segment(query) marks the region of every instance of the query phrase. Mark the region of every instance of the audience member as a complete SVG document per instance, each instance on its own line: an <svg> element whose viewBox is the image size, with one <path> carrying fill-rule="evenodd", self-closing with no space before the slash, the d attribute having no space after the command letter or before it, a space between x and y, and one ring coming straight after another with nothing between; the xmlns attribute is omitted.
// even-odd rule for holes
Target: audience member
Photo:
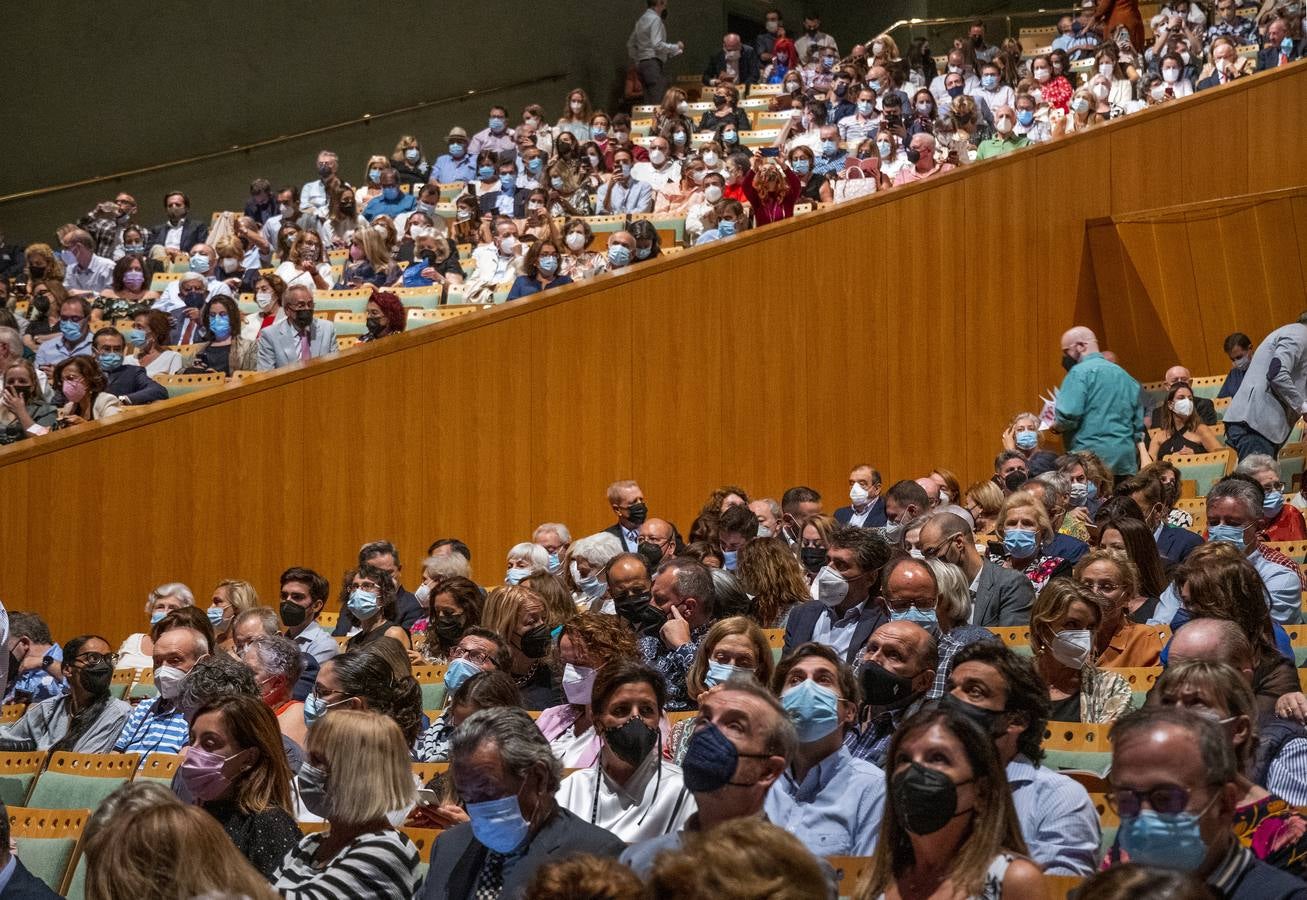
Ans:
<svg viewBox="0 0 1307 900"><path fill-rule="evenodd" d="M977 549L974 532L963 518L950 512L942 512L932 517L923 527L919 538L924 556L956 565L968 580L972 604L970 624L987 627L1024 625L1028 623L1034 596L1033 583L1020 572L999 565L983 557Z"/></svg>
<svg viewBox="0 0 1307 900"><path fill-rule="evenodd" d="M204 634L192 627L183 626L162 631L153 642L153 682L158 694L137 704L127 719L113 747L114 752L135 752L144 754L152 752L177 753L188 741L189 725L184 714L176 702L184 679L200 660L211 653L211 645ZM167 617L158 625L167 626Z"/></svg>
<svg viewBox="0 0 1307 900"><path fill-rule="evenodd" d="M698 647L715 620L713 583L706 567L690 558L677 557L658 566L652 584L652 609L664 616L665 621L656 635L645 634L638 639L638 647L643 660L662 674L668 687L666 710L673 711L692 709L694 700L686 694L686 673L694 659Z"/></svg>
<svg viewBox="0 0 1307 900"><path fill-rule="evenodd" d="M914 621L899 619L883 624L868 639L858 670L865 705L859 709L858 721L844 734L844 745L854 757L866 760L884 770L890 740L901 723L921 708L934 681L938 662L937 644L926 628ZM886 597L893 615L893 603L901 600L900 593L915 592L922 587L934 594L933 576L924 565L908 558L890 570L886 591L895 593Z"/></svg>
<svg viewBox="0 0 1307 900"><path fill-rule="evenodd" d="M63 646L64 662L62 668L67 677L68 691L29 704L19 720L0 729L0 749L11 751L55 750L82 753L105 753L111 750L132 710L128 703L111 695L110 688L115 658L107 641L96 635L82 635L68 640ZM12 634L14 614L10 614L10 626Z"/></svg>
<svg viewBox="0 0 1307 900"><path fill-rule="evenodd" d="M1102 619L1094 634L1092 653L1098 666L1104 668L1150 667L1159 665L1163 643L1157 629L1127 618L1131 603L1140 593L1138 568L1120 551L1102 549L1092 551L1080 560L1073 571L1074 578L1085 588L1095 595L1102 609Z"/></svg>
<svg viewBox="0 0 1307 900"><path fill-rule="evenodd" d="M471 627L466 630L450 653L450 659L444 680L446 706L439 715L420 736L414 748L414 760L421 762L447 762L449 754L450 740L456 724L455 718L461 719L471 712L463 709L460 715L458 698L471 696L463 690L482 674L498 672L514 682L514 705L521 706L521 697L511 672L511 657L509 645L496 633L480 627ZM497 690L498 685L495 681L484 686L487 691Z"/></svg>
<svg viewBox="0 0 1307 900"><path fill-rule="evenodd" d="M1233 396L1223 418L1228 446L1234 449L1241 460L1253 454L1261 454L1276 457L1296 422L1307 410L1307 326L1294 322L1276 329L1266 336L1251 354L1238 390Z"/></svg>
<svg viewBox="0 0 1307 900"><path fill-rule="evenodd" d="M1088 450L1097 454L1114 474L1131 474L1138 470L1137 435L1142 434L1142 413L1138 403L1140 385L1117 365L1105 359L1099 350L1098 339L1089 328L1078 326L1067 331L1061 338L1062 363L1067 372L1056 400L1056 429L1063 435L1069 451Z"/></svg>
<svg viewBox="0 0 1307 900"><path fill-rule="evenodd" d="M558 705L562 700L561 690L549 665L545 662L553 644L542 598L530 589L520 586L495 587L489 593L483 609L483 625L508 644L511 657L510 672L518 682L525 707L530 710L542 710Z"/></svg>
<svg viewBox="0 0 1307 900"><path fill-rule="evenodd" d="M786 623L783 655L788 656L796 647L811 641L833 647L848 664L855 661L874 630L888 619L888 613L873 593L891 554L886 540L871 530L842 525L830 534L825 554L827 561L814 578L811 591L814 599L795 607Z"/></svg>
<svg viewBox="0 0 1307 900"><path fill-rule="evenodd" d="M1037 671L1048 684L1052 720L1061 722L1111 723L1129 708L1131 693L1129 685L1121 675L1098 667L1093 660L1095 637L1103 619L1103 610L1098 595L1070 578L1059 578L1050 582L1037 598L1031 611L1030 628L1030 644L1035 657Z"/></svg>

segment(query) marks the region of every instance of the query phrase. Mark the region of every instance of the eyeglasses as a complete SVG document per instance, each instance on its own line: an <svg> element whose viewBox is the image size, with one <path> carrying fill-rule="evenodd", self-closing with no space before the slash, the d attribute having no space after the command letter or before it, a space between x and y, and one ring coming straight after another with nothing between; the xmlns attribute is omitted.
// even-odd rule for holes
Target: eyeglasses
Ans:
<svg viewBox="0 0 1307 900"><path fill-rule="evenodd" d="M884 599L888 607L893 611L900 612L913 608L921 610L933 610L937 607L938 598L932 598L928 600L910 600L885 597Z"/></svg>
<svg viewBox="0 0 1307 900"><path fill-rule="evenodd" d="M485 651L478 649L467 649L460 647L455 647L448 653L450 660L459 659L464 659L476 666L482 666L488 661L493 663L493 658Z"/></svg>
<svg viewBox="0 0 1307 900"><path fill-rule="evenodd" d="M1189 789L1178 786L1160 786L1143 791L1116 787L1106 793L1106 800L1109 806L1121 818L1135 818L1141 813L1145 801L1151 810L1164 815L1174 815L1185 811L1189 804L1191 793ZM1216 798L1215 794L1199 814L1204 813Z"/></svg>
<svg viewBox="0 0 1307 900"><path fill-rule="evenodd" d="M944 548L952 541L955 536L951 536L930 547L922 547L921 551L924 556L929 559L933 559L937 558Z"/></svg>
<svg viewBox="0 0 1307 900"><path fill-rule="evenodd" d="M112 666L116 666L119 657L116 653L104 654L92 651L78 654L73 661L73 665L78 668L90 666L94 666L106 661Z"/></svg>
<svg viewBox="0 0 1307 900"><path fill-rule="evenodd" d="M1079 582L1085 587L1096 593L1103 594L1111 594L1121 589L1122 585L1109 581L1102 581L1096 582L1091 579L1086 579Z"/></svg>

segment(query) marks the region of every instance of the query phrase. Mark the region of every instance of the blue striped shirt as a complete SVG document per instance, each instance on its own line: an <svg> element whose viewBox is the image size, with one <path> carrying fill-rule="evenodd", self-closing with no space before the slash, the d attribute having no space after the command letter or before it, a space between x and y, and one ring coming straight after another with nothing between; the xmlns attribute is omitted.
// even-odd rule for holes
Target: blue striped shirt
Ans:
<svg viewBox="0 0 1307 900"><path fill-rule="evenodd" d="M168 702L157 696L143 701L137 705L128 718L114 747L114 752L138 752L144 754L153 752L176 753L189 741L189 725L184 715Z"/></svg>
<svg viewBox="0 0 1307 900"><path fill-rule="evenodd" d="M1307 805L1307 739L1297 738L1285 743L1270 764L1266 778L1266 789L1295 807Z"/></svg>
<svg viewBox="0 0 1307 900"><path fill-rule="evenodd" d="M875 849L885 802L886 780L882 771L870 763L853 757L846 748L842 747L810 769L801 783L795 781L789 768L771 787L764 802L764 810L769 821L794 835L818 858L835 855L870 856Z"/></svg>
<svg viewBox="0 0 1307 900"><path fill-rule="evenodd" d="M1005 767L1017 817L1032 859L1051 875L1088 875L1094 872L1100 844L1100 827L1097 813L1085 788L1069 777L1034 764L1029 758L1019 754Z"/></svg>

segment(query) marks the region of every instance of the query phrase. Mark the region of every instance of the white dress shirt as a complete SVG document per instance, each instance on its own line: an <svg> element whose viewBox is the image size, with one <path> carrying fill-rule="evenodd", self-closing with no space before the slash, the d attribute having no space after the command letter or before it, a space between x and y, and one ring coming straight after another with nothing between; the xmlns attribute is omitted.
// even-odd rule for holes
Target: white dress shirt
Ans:
<svg viewBox="0 0 1307 900"><path fill-rule="evenodd" d="M477 281L487 284L497 285L512 281L518 273L517 267L518 257L514 254L506 257L500 254L498 249L493 243L477 247L473 252L473 258L476 264L473 277Z"/></svg>
<svg viewBox="0 0 1307 900"><path fill-rule="evenodd" d="M660 15L650 7L639 18L628 40L627 47L630 59L636 62L656 58L664 62L680 54L681 50L677 44L668 42L665 25Z"/></svg>
<svg viewBox="0 0 1307 900"><path fill-rule="evenodd" d="M166 229L163 244L165 248L179 250L182 236L185 224L185 218L175 225L170 226Z"/></svg>
<svg viewBox="0 0 1307 900"><path fill-rule="evenodd" d="M115 264L112 260L92 254L85 268L75 264L67 267L63 284L66 289L73 292L88 292L97 293L110 287Z"/></svg>
<svg viewBox="0 0 1307 900"><path fill-rule="evenodd" d="M866 601L851 607L842 617L837 618L837 614L831 607L823 611L814 625L811 640L834 648L842 658L847 656ZM815 592L817 582L814 580L812 589Z"/></svg>
<svg viewBox="0 0 1307 900"><path fill-rule="evenodd" d="M656 191L664 189L669 185L678 185L681 179L681 165L679 161L668 159L661 169L654 166L651 162L645 161L635 163L632 168L632 178L649 184L652 189Z"/></svg>

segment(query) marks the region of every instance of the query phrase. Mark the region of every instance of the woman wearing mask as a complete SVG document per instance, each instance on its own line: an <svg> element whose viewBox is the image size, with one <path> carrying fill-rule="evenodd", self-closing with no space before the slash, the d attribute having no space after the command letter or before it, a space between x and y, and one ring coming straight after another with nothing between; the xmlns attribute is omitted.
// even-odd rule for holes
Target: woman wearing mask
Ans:
<svg viewBox="0 0 1307 900"><path fill-rule="evenodd" d="M591 115L590 124L590 132L585 139L588 143L593 144L597 150L601 161L609 160L612 151L616 146L616 142L612 138L609 115L601 111L597 111Z"/></svg>
<svg viewBox="0 0 1307 900"><path fill-rule="evenodd" d="M538 595L523 586L503 586L490 591L483 610L483 624L509 644L511 649L511 672L522 694L523 704L527 710L542 710L558 704L562 699L559 688L555 683L553 673L546 662L552 643L544 603Z"/></svg>
<svg viewBox="0 0 1307 900"><path fill-rule="evenodd" d="M880 159L880 171L882 176L892 183L901 171L914 167L913 163L908 159L901 140L899 136L887 129L882 128L876 135L877 148Z"/></svg>
<svg viewBox="0 0 1307 900"><path fill-rule="evenodd" d="M568 219L564 227L563 250L560 263L560 273L576 281L591 277L607 271L607 264L604 254L588 249L593 241L593 233L588 223L579 218Z"/></svg>
<svg viewBox="0 0 1307 900"><path fill-rule="evenodd" d="M564 778L556 795L559 806L631 843L679 831L696 810L695 801L683 784L680 767L663 759L661 729L666 687L661 673L632 660L613 660L595 676L592 694L594 726L602 746L595 764Z"/></svg>
<svg viewBox="0 0 1307 900"><path fill-rule="evenodd" d="M913 96L913 106L907 126L907 134L909 138L919 133L934 133L938 111L934 95L927 89L922 88Z"/></svg>
<svg viewBox="0 0 1307 900"><path fill-rule="evenodd" d="M1032 494L1018 489L1008 496L999 515L997 534L1003 541L1001 558L993 560L1025 574L1038 594L1051 579L1070 572L1071 564L1062 557L1047 554L1041 549L1054 539L1055 533L1044 507Z"/></svg>
<svg viewBox="0 0 1307 900"><path fill-rule="evenodd" d="M1095 76L1102 79L1106 84L1108 91L1105 98L1095 95L1102 102L1106 102L1112 118L1133 110L1138 106L1134 99L1135 85L1138 75L1132 69L1128 71L1120 60L1119 54L1114 45L1106 43L1095 56Z"/></svg>
<svg viewBox="0 0 1307 900"><path fill-rule="evenodd" d="M379 288L395 284L400 280L403 271L393 260L382 236L371 228L363 227L353 232L349 241L348 260L334 289L350 289L369 285Z"/></svg>
<svg viewBox="0 0 1307 900"><path fill-rule="evenodd" d="M60 337L59 320L59 308L68 295L60 282L39 282L30 288L31 294L30 306L27 313L28 325L22 336L23 343L27 350L34 354L44 342Z"/></svg>
<svg viewBox="0 0 1307 900"><path fill-rule="evenodd" d="M364 208L369 201L381 195L380 180L381 172L389 166L387 158L381 155L371 155L369 159L365 171L365 175L360 187L355 189L355 205L360 209Z"/></svg>
<svg viewBox="0 0 1307 900"><path fill-rule="evenodd" d="M302 836L292 814L291 772L274 715L260 699L244 696L225 696L201 706L192 717L190 744L180 768L181 782L200 807L215 818L243 856L269 881Z"/></svg>
<svg viewBox="0 0 1307 900"><path fill-rule="evenodd" d="M588 139L581 147L578 162L580 177L599 179L601 184L605 175L611 172L611 168L598 143Z"/></svg>
<svg viewBox="0 0 1307 900"><path fill-rule="evenodd" d="M667 141L669 149L668 154L669 159L683 163L692 157L693 153L692 140L693 130L688 124L674 120L657 133Z"/></svg>
<svg viewBox="0 0 1307 900"><path fill-rule="evenodd" d="M251 288L254 279L258 277L257 258L254 262L255 267L247 270L244 265L246 251L240 240L230 237L218 241L214 246L216 257L216 278L228 287L234 296Z"/></svg>
<svg viewBox="0 0 1307 900"><path fill-rule="evenodd" d="M547 572L548 562L548 553L540 545L529 542L522 542L511 547L507 556L507 568L504 584L517 585L532 574Z"/></svg>
<svg viewBox="0 0 1307 900"><path fill-rule="evenodd" d="M1143 624L1154 615L1160 596L1169 583L1150 527L1133 515L1120 514L1105 508L1095 518L1091 535L1096 537L1095 546L1099 549L1124 554L1134 567L1138 575L1135 595L1127 599L1127 614L1131 621Z"/></svg>
<svg viewBox="0 0 1307 900"><path fill-rule="evenodd" d="M312 691L305 700L304 711L305 723L311 733L334 710L359 710L375 712L398 724L407 746L412 746L417 739L422 727L422 688L411 675L400 671L387 653L370 647L362 650L343 653L323 663ZM392 648L396 659L407 662L402 643L394 642ZM384 641L377 641L378 649Z"/></svg>
<svg viewBox="0 0 1307 900"><path fill-rule="evenodd" d="M1034 58L1031 62L1031 73L1035 82L1040 101L1049 108L1067 112L1073 90L1068 80L1060 74L1055 77L1053 62L1049 55L1042 55Z"/></svg>
<svg viewBox="0 0 1307 900"><path fill-rule="evenodd" d="M480 240L481 210L475 197L468 194L463 194L455 201L455 221L452 228L451 240L457 245L466 244L477 244Z"/></svg>
<svg viewBox="0 0 1307 900"><path fill-rule="evenodd" d="M115 263L110 289L100 293L102 297L124 300L133 303L148 303L158 298L158 293L150 290L150 277L146 269L143 255L124 255Z"/></svg>
<svg viewBox="0 0 1307 900"><path fill-rule="evenodd" d="M234 639L231 626L237 616L259 605L259 599L256 591L248 582L230 579L224 579L218 583L213 592L210 605L205 612L217 638L214 648L216 652L223 652L234 655Z"/></svg>
<svg viewBox="0 0 1307 900"><path fill-rule="evenodd" d="M654 111L651 135L662 133L676 126L685 132L687 139L682 148L688 147L688 136L694 130L690 115L689 103L685 92L681 88L672 87L667 90L659 107Z"/></svg>
<svg viewBox="0 0 1307 900"><path fill-rule="evenodd" d="M737 575L743 588L753 598L750 613L764 628L784 628L794 607L810 599L803 567L783 540L778 537L758 537L745 543L738 556Z"/></svg>
<svg viewBox="0 0 1307 900"><path fill-rule="evenodd" d="M68 692L28 706L21 719L0 729L0 751L66 751L80 753L105 753L110 752L131 711L130 704L109 695L115 659L106 640L96 635L83 635L68 640L63 646L63 670L67 677Z"/></svg>
<svg viewBox="0 0 1307 900"><path fill-rule="evenodd" d="M394 587L391 578L383 572L366 565L347 573L341 584L342 604L345 615L358 629L350 638L346 646L347 650L361 649L384 635L393 638L408 647L410 643L407 633L396 622Z"/></svg>
<svg viewBox="0 0 1307 900"><path fill-rule="evenodd" d="M309 811L328 821L330 830L307 835L288 854L273 880L273 887L287 900L311 900L327 895L409 900L420 888L418 852L408 837L398 830L416 802L416 791L403 735L394 723L376 714L347 710L331 716L310 731L307 758L297 777L299 796Z"/></svg>
<svg viewBox="0 0 1307 900"><path fill-rule="evenodd" d="M0 399L0 445L10 444L28 437L46 433L56 426L58 410L41 396L37 373L31 362L25 359L16 359L11 361L2 374L4 389Z"/></svg>
<svg viewBox="0 0 1307 900"><path fill-rule="evenodd" d="M1089 87L1075 91L1069 105L1070 110L1069 115L1053 120L1051 132L1053 139L1084 131L1104 122L1106 118L1097 112L1098 100Z"/></svg>
<svg viewBox="0 0 1307 900"><path fill-rule="evenodd" d="M360 338L360 342L371 342L390 335L403 332L406 324L406 312L400 300L394 293L387 291L376 291L370 297L365 308L367 333Z"/></svg>
<svg viewBox="0 0 1307 900"><path fill-rule="evenodd" d="M647 220L634 220L626 229L635 241L635 245L632 256L632 262L642 262L659 258L661 254L661 239L654 225Z"/></svg>
<svg viewBox="0 0 1307 900"><path fill-rule="evenodd" d="M330 289L334 278L334 274L325 254L321 237L314 231L305 230L298 233L290 245L286 261L278 266L274 274L283 281L287 288L297 285L307 286L313 292Z"/></svg>
<svg viewBox="0 0 1307 900"><path fill-rule="evenodd" d="M1022 454L1026 459L1029 467L1038 466L1040 471L1046 471L1053 468L1057 458L1055 454L1039 449L1040 420L1034 413L1023 412L1017 414L1002 434L1002 443L1005 450L1013 450Z"/></svg>
<svg viewBox="0 0 1307 900"><path fill-rule="evenodd" d="M1159 459L1171 455L1182 456L1222 450L1222 445L1210 427L1203 423L1196 412L1192 390L1187 383L1179 382L1169 391L1166 399L1167 421L1156 428L1150 430L1149 456L1153 459Z"/></svg>
<svg viewBox="0 0 1307 900"><path fill-rule="evenodd" d="M197 354L191 367L201 372L214 372L230 375L237 371L255 371L257 361L257 342L243 336L243 317L236 301L226 295L215 295L205 306L201 313L201 323L208 340Z"/></svg>
<svg viewBox="0 0 1307 900"><path fill-rule="evenodd" d="M700 696L736 676L752 677L760 685L770 685L775 666L775 658L762 629L751 617L733 616L719 620L713 625L700 643L692 663L686 674L687 695L697 702ZM670 737L670 758L679 765L684 759L691 735L697 730L698 717L687 717L673 726Z"/></svg>
<svg viewBox="0 0 1307 900"><path fill-rule="evenodd" d="M815 151L821 144L820 129L826 122L827 109L825 103L813 100L808 102L796 115L793 111L790 119L780 131L774 146L781 150L783 154L787 154L797 146L806 146Z"/></svg>
<svg viewBox="0 0 1307 900"><path fill-rule="evenodd" d="M413 135L404 135L398 141L390 157L390 165L398 172L400 183L421 184L426 182L430 167L423 154L419 143Z"/></svg>
<svg viewBox="0 0 1307 900"><path fill-rule="evenodd" d="M947 118L954 124L952 129L942 128L937 135L938 144L946 154L947 161L955 165L966 165L973 161L977 146L992 135L992 130L981 118L975 101L971 96L961 95L951 101Z"/></svg>
<svg viewBox="0 0 1307 900"><path fill-rule="evenodd" d="M107 391L107 379L93 358L86 356L75 356L65 359L56 365L51 382L52 388L63 395L67 402L57 413L56 428L65 428L111 417L121 412L121 405L117 397Z"/></svg>
<svg viewBox="0 0 1307 900"><path fill-rule="evenodd" d="M806 518L797 530L799 533L795 545L798 556L810 585L817 574L826 563L830 536L838 525L837 521L832 517L817 515Z"/></svg>
<svg viewBox="0 0 1307 900"><path fill-rule="evenodd" d="M567 702L544 710L536 721L540 730L550 742L552 750L566 768L584 768L593 766L599 757L602 743L595 731L591 707L591 695L597 677L607 666L639 661L635 635L625 620L618 616L586 611L574 616L562 629L558 646L558 658L563 663L562 688Z"/></svg>
<svg viewBox="0 0 1307 900"><path fill-rule="evenodd" d="M796 146L788 155L789 168L798 178L800 185L800 199L813 202L828 203L833 202L833 193L829 179L824 175L814 173L815 155L812 149L806 146Z"/></svg>
<svg viewBox="0 0 1307 900"><path fill-rule="evenodd" d="M759 150L754 152L751 169L745 173L742 184L742 190L754 213L755 221L758 227L792 217L795 204L799 198L803 187L797 174L786 167L765 160Z"/></svg>
<svg viewBox="0 0 1307 900"><path fill-rule="evenodd" d="M896 730L888 751L884 820L868 874L854 896L858 900L892 897L912 898L928 896L968 897L980 900L1042 900L1047 891L1041 870L1030 860L1004 770L991 737L978 729L966 714L941 706L924 709L908 719Z"/></svg>
<svg viewBox="0 0 1307 900"><path fill-rule="evenodd" d="M1058 578L1051 581L1037 596L1031 610L1030 639L1036 670L1048 685L1050 705L1049 719L1054 722L1111 723L1128 710L1131 698L1130 685L1121 675L1098 668L1094 651L1095 636L1104 618L1099 596L1070 578Z"/></svg>
<svg viewBox="0 0 1307 900"><path fill-rule="evenodd" d="M61 288L65 275L65 265L55 254L50 245L43 243L36 243L28 246L24 252L26 264L25 273L29 291L33 291L38 283L58 284Z"/></svg>
<svg viewBox="0 0 1307 900"><path fill-rule="evenodd" d="M552 240L540 240L533 243L525 258L524 273L516 278L506 299L513 300L536 294L550 288L564 286L573 283L571 278L559 272L562 260L557 243Z"/></svg>
<svg viewBox="0 0 1307 900"><path fill-rule="evenodd" d="M259 277L254 286L254 298L257 309L257 313L246 318L242 327L242 335L246 340L255 341L262 330L285 319L286 315L281 305L281 299L286 284L276 275L269 273Z"/></svg>
<svg viewBox="0 0 1307 900"><path fill-rule="evenodd" d="M437 664L447 662L449 651L469 627L480 627L483 601L481 591L473 581L463 576L427 576L415 592L417 598L428 610L425 628L420 629L420 637L415 637L415 651L409 654L413 664Z"/></svg>
<svg viewBox="0 0 1307 900"><path fill-rule="evenodd" d="M354 189L347 185L340 185L330 192L328 208L319 218L317 228L321 241L325 246L335 249L346 247L354 234L367 228L367 220L361 215Z"/></svg>
<svg viewBox="0 0 1307 900"><path fill-rule="evenodd" d="M592 197L592 186L597 188L598 180L591 176L582 177L578 167L569 165L561 160L556 160L550 164L547 175L549 185L548 202L548 214L553 217L567 217L588 216L594 214L594 205Z"/></svg>
<svg viewBox="0 0 1307 900"><path fill-rule="evenodd" d="M982 539L993 536L996 530L998 516L1001 511L1003 500L1002 490L991 479L969 485L963 496L962 505L973 519L973 531L978 543L983 543Z"/></svg>
<svg viewBox="0 0 1307 900"><path fill-rule="evenodd" d="M592 111L587 93L583 89L578 88L570 91L563 106L564 111L556 125L556 130L560 133L565 132L570 134L579 141L585 141L590 139L590 126Z"/></svg>
<svg viewBox="0 0 1307 900"><path fill-rule="evenodd" d="M1162 641L1157 629L1136 622L1128 617L1132 603L1140 594L1138 569L1123 552L1099 549L1090 552L1080 559L1074 569L1073 578L1098 597L1103 610L1103 619L1095 634L1094 649L1097 665L1106 668L1150 667L1160 665Z"/></svg>
<svg viewBox="0 0 1307 900"><path fill-rule="evenodd" d="M155 626L174 610L194 606L194 595L186 585L181 583L166 583L150 591L145 608L151 627ZM131 634L121 645L117 654L117 668L130 669L151 668L153 664L153 639L149 632Z"/></svg>

